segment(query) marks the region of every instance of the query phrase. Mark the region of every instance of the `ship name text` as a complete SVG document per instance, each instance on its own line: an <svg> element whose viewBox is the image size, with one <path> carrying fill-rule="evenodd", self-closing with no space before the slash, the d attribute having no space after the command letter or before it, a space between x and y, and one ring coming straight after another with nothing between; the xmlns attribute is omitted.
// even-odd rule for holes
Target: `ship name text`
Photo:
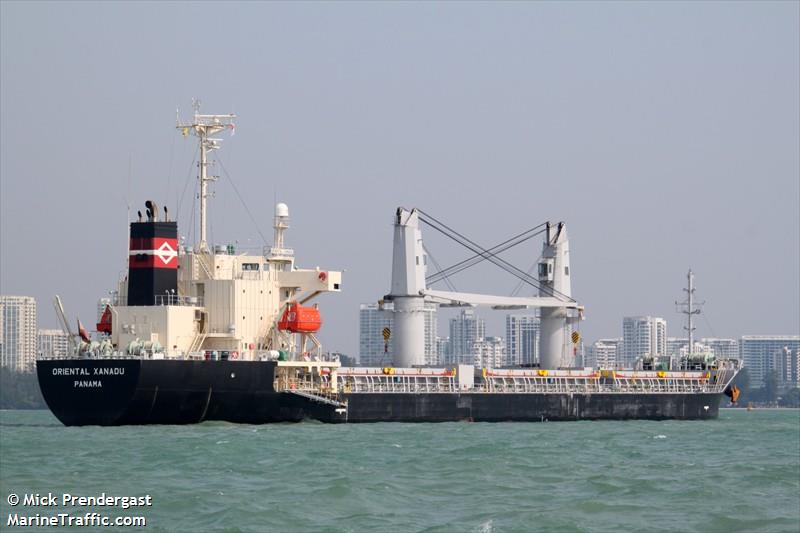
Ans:
<svg viewBox="0 0 800 533"><path fill-rule="evenodd" d="M95 368L91 369L87 368L52 368L52 375L57 376L88 376L92 375L96 376L101 375L125 375L125 367L104 367L102 368Z"/></svg>

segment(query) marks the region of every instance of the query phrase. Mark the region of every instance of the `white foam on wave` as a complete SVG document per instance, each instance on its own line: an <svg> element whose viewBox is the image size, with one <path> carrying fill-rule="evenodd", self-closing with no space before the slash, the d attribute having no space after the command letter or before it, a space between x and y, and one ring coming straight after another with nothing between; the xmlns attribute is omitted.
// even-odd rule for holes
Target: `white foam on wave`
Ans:
<svg viewBox="0 0 800 533"><path fill-rule="evenodd" d="M494 520L490 519L480 525L477 530L480 533L491 533L493 530L493 521Z"/></svg>
<svg viewBox="0 0 800 533"><path fill-rule="evenodd" d="M652 438L657 439L666 439L667 437L666 435L660 434L658 435L656 435Z"/></svg>

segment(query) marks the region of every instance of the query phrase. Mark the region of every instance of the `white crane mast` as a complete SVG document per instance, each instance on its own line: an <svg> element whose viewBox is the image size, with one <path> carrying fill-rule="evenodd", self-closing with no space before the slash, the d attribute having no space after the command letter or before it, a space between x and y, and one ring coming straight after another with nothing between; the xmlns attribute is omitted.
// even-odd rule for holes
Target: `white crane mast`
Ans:
<svg viewBox="0 0 800 533"><path fill-rule="evenodd" d="M545 242L543 246L542 260L539 264L539 269L540 297L558 297L571 300L571 287L569 266L569 250L567 232L563 222L553 226L548 221ZM546 369L556 369L561 367L572 366L567 345L566 333L568 316L567 307L542 307L540 311L540 367Z"/></svg>
<svg viewBox="0 0 800 533"><path fill-rule="evenodd" d="M390 297L394 304L393 309L395 332L395 346L394 365L401 367L408 367L424 364L424 293L426 289L425 274L426 257L422 245L422 239L417 211L398 208L395 217L392 277Z"/></svg>
<svg viewBox="0 0 800 533"><path fill-rule="evenodd" d="M540 368L555 369L571 366L566 335L567 325L582 317L583 308L571 296L568 237L564 223L547 224L547 234L541 261L539 265L540 296L526 297L512 297L433 290L426 287L425 271L427 260L422 242L418 211L398 208L395 216L391 294L386 296L393 304L394 331L395 345L393 364L401 368L424 364L424 305L426 301L447 305L466 306L487 306L496 309L514 309L541 308Z"/></svg>

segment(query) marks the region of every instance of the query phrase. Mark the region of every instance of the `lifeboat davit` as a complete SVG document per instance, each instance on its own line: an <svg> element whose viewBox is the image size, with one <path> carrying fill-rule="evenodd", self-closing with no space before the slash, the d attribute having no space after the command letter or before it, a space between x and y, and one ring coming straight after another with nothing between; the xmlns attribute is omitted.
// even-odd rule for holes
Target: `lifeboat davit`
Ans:
<svg viewBox="0 0 800 533"><path fill-rule="evenodd" d="M295 333L313 333L320 330L322 323L321 316L318 307L315 305L311 307L304 307L295 302L290 304L284 312L278 324L278 329Z"/></svg>

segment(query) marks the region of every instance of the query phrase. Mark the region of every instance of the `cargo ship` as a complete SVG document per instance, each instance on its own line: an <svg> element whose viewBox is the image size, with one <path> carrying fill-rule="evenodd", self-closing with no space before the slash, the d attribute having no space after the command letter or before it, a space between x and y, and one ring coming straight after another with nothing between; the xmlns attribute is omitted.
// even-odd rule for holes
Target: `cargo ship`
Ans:
<svg viewBox="0 0 800 533"><path fill-rule="evenodd" d="M246 423L296 422L309 419L333 423L351 422L540 421L653 419L714 419L725 395L735 401L738 391L730 385L738 370L738 361L688 355L667 365L646 357L633 370L574 367L575 324L582 320L584 308L571 296L568 237L564 223L545 223L538 229L545 239L536 277L517 270L497 256L512 240L486 250L421 210L398 208L393 215L393 260L390 292L378 302L392 316L394 347L390 365L379 367L347 367L324 351L316 335L323 323L317 297L342 290L341 271L299 268L284 238L290 221L288 205L279 202L274 209L274 243L256 254L239 252L233 245L215 246L206 241L211 155L223 142L215 136L235 127L235 115L203 115L197 105L192 119L176 124L185 137L195 136L199 144L199 242L187 247L179 238L177 222L150 200L129 227L128 269L98 321L94 338L79 324L74 334L59 297L55 298L56 311L72 342L69 356L60 358L42 355L37 362L39 384L48 407L64 425L189 424L212 420ZM540 357L537 366L498 368L467 363L435 367L424 365L424 308L426 303L447 306L484 306L496 309L538 309L540 320ZM515 297L441 291L428 288L426 252L422 243L421 222L454 238L473 252L471 262L489 261L510 271L538 290L537 296Z"/></svg>

